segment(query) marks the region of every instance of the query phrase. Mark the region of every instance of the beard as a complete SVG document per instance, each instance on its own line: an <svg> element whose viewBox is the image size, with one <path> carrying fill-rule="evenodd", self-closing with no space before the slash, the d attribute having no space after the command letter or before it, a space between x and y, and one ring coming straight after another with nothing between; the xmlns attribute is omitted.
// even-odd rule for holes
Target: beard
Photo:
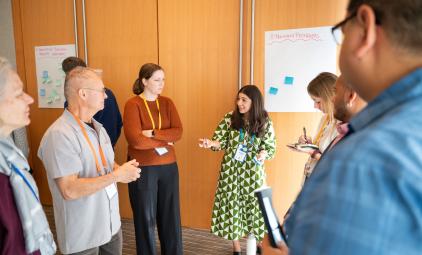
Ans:
<svg viewBox="0 0 422 255"><path fill-rule="evenodd" d="M334 117L338 120L342 122L348 122L347 113L348 113L347 109L347 105L343 103L340 105L335 105L334 108Z"/></svg>

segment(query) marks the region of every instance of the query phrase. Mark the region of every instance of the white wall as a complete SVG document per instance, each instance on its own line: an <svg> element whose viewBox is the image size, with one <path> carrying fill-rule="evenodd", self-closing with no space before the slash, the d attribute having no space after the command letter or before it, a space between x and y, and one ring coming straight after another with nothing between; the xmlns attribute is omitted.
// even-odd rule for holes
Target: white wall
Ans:
<svg viewBox="0 0 422 255"><path fill-rule="evenodd" d="M16 67L16 62L15 45L13 29L12 13L11 0L0 0L0 56L5 57Z"/></svg>

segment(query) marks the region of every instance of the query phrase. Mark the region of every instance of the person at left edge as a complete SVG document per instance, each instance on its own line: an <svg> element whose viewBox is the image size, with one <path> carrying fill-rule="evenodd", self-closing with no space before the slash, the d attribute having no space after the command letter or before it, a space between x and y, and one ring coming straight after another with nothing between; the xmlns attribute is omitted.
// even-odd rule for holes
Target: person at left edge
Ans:
<svg viewBox="0 0 422 255"><path fill-rule="evenodd" d="M135 182L129 184L129 195L134 217L137 252L138 255L156 255L155 236L155 225L157 225L161 248L161 254L168 255L179 255L183 253L180 217L179 194L179 181L175 150L173 143L181 139L183 129L182 124L175 106L171 99L160 95L164 87L165 73L161 66L153 63L147 63L141 67L138 78L133 87L134 96L126 102L123 119L124 125L124 132L128 142L128 157L137 159L143 170L143 176Z"/></svg>
<svg viewBox="0 0 422 255"><path fill-rule="evenodd" d="M38 152L38 156L42 161L47 172L48 183L53 199L53 203L58 242L60 250L63 254L109 254L117 255L122 254L122 239L120 227L121 226L116 182L128 183L140 177L140 170L137 161L133 160L120 166L114 162L114 154L110 139L102 125L93 118L94 114L103 108L106 96L101 78L92 69L81 67L77 67L66 76L64 88L65 97L69 104L62 114L49 128L42 139Z"/></svg>
<svg viewBox="0 0 422 255"><path fill-rule="evenodd" d="M29 165L23 153L13 142L9 137L13 130L23 128L30 123L29 112L29 106L35 100L23 91L23 86L22 82L7 60L0 57L0 255L6 255L10 254L17 255L23 255L30 254L37 255L41 254L46 255L51 255L56 253L56 246L40 201L37 186L29 171Z"/></svg>

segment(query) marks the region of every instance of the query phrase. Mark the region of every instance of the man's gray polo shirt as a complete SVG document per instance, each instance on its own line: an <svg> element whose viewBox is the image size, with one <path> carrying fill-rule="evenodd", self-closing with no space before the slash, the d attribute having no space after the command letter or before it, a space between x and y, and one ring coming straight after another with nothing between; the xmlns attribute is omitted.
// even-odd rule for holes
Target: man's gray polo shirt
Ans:
<svg viewBox="0 0 422 255"><path fill-rule="evenodd" d="M98 177L94 157L80 127L69 111L65 110L61 117L52 124L44 135L38 151L38 157L43 161L47 174L49 187L52 194L55 220L60 251L65 254L78 252L105 244L110 241L111 237L118 232L121 226L119 210L118 194L109 200L105 189L88 196L73 200L64 200L55 181L58 178L75 174L82 178ZM101 124L93 120L95 130L88 125L84 124L91 142L95 149L100 164L101 160L99 153L98 140L104 152L108 166L108 172L114 165L114 154L109 137Z"/></svg>

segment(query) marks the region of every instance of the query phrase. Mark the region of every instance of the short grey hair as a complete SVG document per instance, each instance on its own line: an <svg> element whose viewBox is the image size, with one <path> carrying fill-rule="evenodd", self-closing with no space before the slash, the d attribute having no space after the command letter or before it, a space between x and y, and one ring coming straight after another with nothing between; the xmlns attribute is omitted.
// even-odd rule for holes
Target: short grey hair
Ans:
<svg viewBox="0 0 422 255"><path fill-rule="evenodd" d="M75 88L77 88L77 84L93 78L96 79L100 79L96 72L93 69L86 67L77 66L68 73L65 78L64 89L64 94L65 98L68 103L71 96L71 95Z"/></svg>
<svg viewBox="0 0 422 255"><path fill-rule="evenodd" d="M10 63L6 58L2 57L0 57L0 97L4 94L3 91L7 82L8 78L9 80L10 73L13 69L11 64Z"/></svg>

